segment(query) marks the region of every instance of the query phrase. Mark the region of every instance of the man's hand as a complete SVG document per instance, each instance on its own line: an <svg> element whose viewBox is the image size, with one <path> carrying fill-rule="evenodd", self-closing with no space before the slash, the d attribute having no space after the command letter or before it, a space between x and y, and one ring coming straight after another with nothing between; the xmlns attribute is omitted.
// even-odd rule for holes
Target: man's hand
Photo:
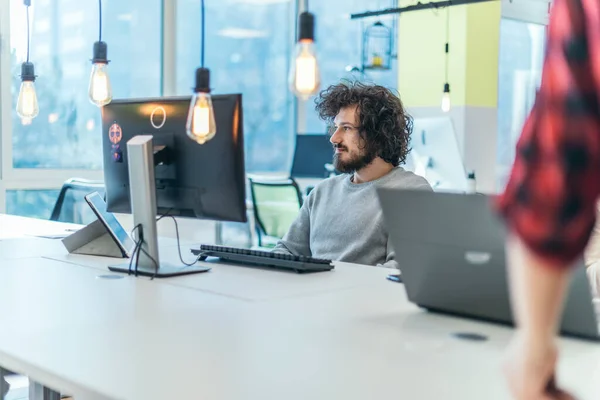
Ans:
<svg viewBox="0 0 600 400"><path fill-rule="evenodd" d="M513 397L517 400L575 400L572 396L557 388L554 380L557 358L557 349L553 340L528 340L523 332L518 332L513 339L508 349L507 357L504 364L504 371Z"/></svg>

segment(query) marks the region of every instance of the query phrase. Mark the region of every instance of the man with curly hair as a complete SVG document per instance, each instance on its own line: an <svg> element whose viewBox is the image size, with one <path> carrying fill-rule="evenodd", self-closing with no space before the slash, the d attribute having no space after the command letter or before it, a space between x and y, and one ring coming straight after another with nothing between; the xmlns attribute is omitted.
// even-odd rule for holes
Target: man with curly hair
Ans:
<svg viewBox="0 0 600 400"><path fill-rule="evenodd" d="M335 151L333 161L335 169L344 174L324 180L313 189L301 208L299 215L283 239L279 241L274 251L368 265L381 265L392 268L398 268L383 220L375 188L382 186L406 189L432 190L425 179L403 169L400 165L404 163L409 152L410 137L412 130L412 118L407 114L399 97L385 87L354 82L350 83L345 82L331 86L320 94L316 100L316 109L320 117L330 125L330 141Z"/></svg>

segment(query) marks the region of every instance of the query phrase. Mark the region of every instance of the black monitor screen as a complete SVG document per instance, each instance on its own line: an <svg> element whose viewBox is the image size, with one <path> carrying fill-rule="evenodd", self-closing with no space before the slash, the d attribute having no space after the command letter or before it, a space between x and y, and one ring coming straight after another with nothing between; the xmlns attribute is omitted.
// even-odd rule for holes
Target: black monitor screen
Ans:
<svg viewBox="0 0 600 400"><path fill-rule="evenodd" d="M152 135L155 152L155 164L166 156L162 163L155 166L157 213L229 221L246 222L243 128L241 94L212 96L217 132L214 138L201 146L187 136L185 128L191 97L123 100L115 100L102 108L104 177L106 188L107 208L109 212L131 213L128 165L127 142L136 135ZM167 150L158 153L162 148Z"/></svg>
<svg viewBox="0 0 600 400"><path fill-rule="evenodd" d="M332 144L329 141L329 135L324 135L300 134L296 136L296 146L293 165L291 173L292 177L305 178L323 178L329 175L325 168L325 164L332 163L334 153Z"/></svg>

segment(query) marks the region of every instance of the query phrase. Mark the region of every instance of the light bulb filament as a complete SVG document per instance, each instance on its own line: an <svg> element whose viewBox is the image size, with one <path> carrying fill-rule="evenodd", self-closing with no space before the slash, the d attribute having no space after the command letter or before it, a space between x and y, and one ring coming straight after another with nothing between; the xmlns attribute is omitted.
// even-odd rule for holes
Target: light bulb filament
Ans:
<svg viewBox="0 0 600 400"><path fill-rule="evenodd" d="M198 105L194 107L193 116L193 130L194 134L199 135L207 135L209 131L209 122L210 112L209 108L205 106Z"/></svg>
<svg viewBox="0 0 600 400"><path fill-rule="evenodd" d="M201 92L195 94L192 98L186 126L187 133L190 138L200 144L203 144L212 139L216 133L216 125L214 111L210 94Z"/></svg>
<svg viewBox="0 0 600 400"><path fill-rule="evenodd" d="M310 93L315 90L316 84L316 58L309 54L301 54L296 60L296 91L303 93Z"/></svg>
<svg viewBox="0 0 600 400"><path fill-rule="evenodd" d="M37 97L35 87L33 81L23 81L21 85L19 94L17 102L17 109L16 109L18 116L23 119L30 120L36 117L39 113L39 109Z"/></svg>
<svg viewBox="0 0 600 400"><path fill-rule="evenodd" d="M106 105L112 100L112 91L107 69L107 64L103 63L94 63L92 69L89 86L89 98L91 102L99 107Z"/></svg>

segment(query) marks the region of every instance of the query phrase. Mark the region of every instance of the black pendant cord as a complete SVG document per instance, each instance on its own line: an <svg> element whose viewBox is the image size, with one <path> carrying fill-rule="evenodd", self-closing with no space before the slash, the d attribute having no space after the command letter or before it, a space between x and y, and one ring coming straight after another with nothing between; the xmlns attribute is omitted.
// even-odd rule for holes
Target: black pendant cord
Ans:
<svg viewBox="0 0 600 400"><path fill-rule="evenodd" d="M205 66L205 0L201 0L201 67L204 68Z"/></svg>
<svg viewBox="0 0 600 400"><path fill-rule="evenodd" d="M448 6L447 8L446 23L446 34L445 55L446 68L445 73L445 83L448 83L449 57L449 24L450 20L449 16L450 10Z"/></svg>
<svg viewBox="0 0 600 400"><path fill-rule="evenodd" d="M27 63L29 63L30 55L30 26L29 3L26 2L26 11L27 31L27 52L26 59Z"/></svg>
<svg viewBox="0 0 600 400"><path fill-rule="evenodd" d="M98 41L101 42L102 40L102 2L103 1L99 0L99 37Z"/></svg>

